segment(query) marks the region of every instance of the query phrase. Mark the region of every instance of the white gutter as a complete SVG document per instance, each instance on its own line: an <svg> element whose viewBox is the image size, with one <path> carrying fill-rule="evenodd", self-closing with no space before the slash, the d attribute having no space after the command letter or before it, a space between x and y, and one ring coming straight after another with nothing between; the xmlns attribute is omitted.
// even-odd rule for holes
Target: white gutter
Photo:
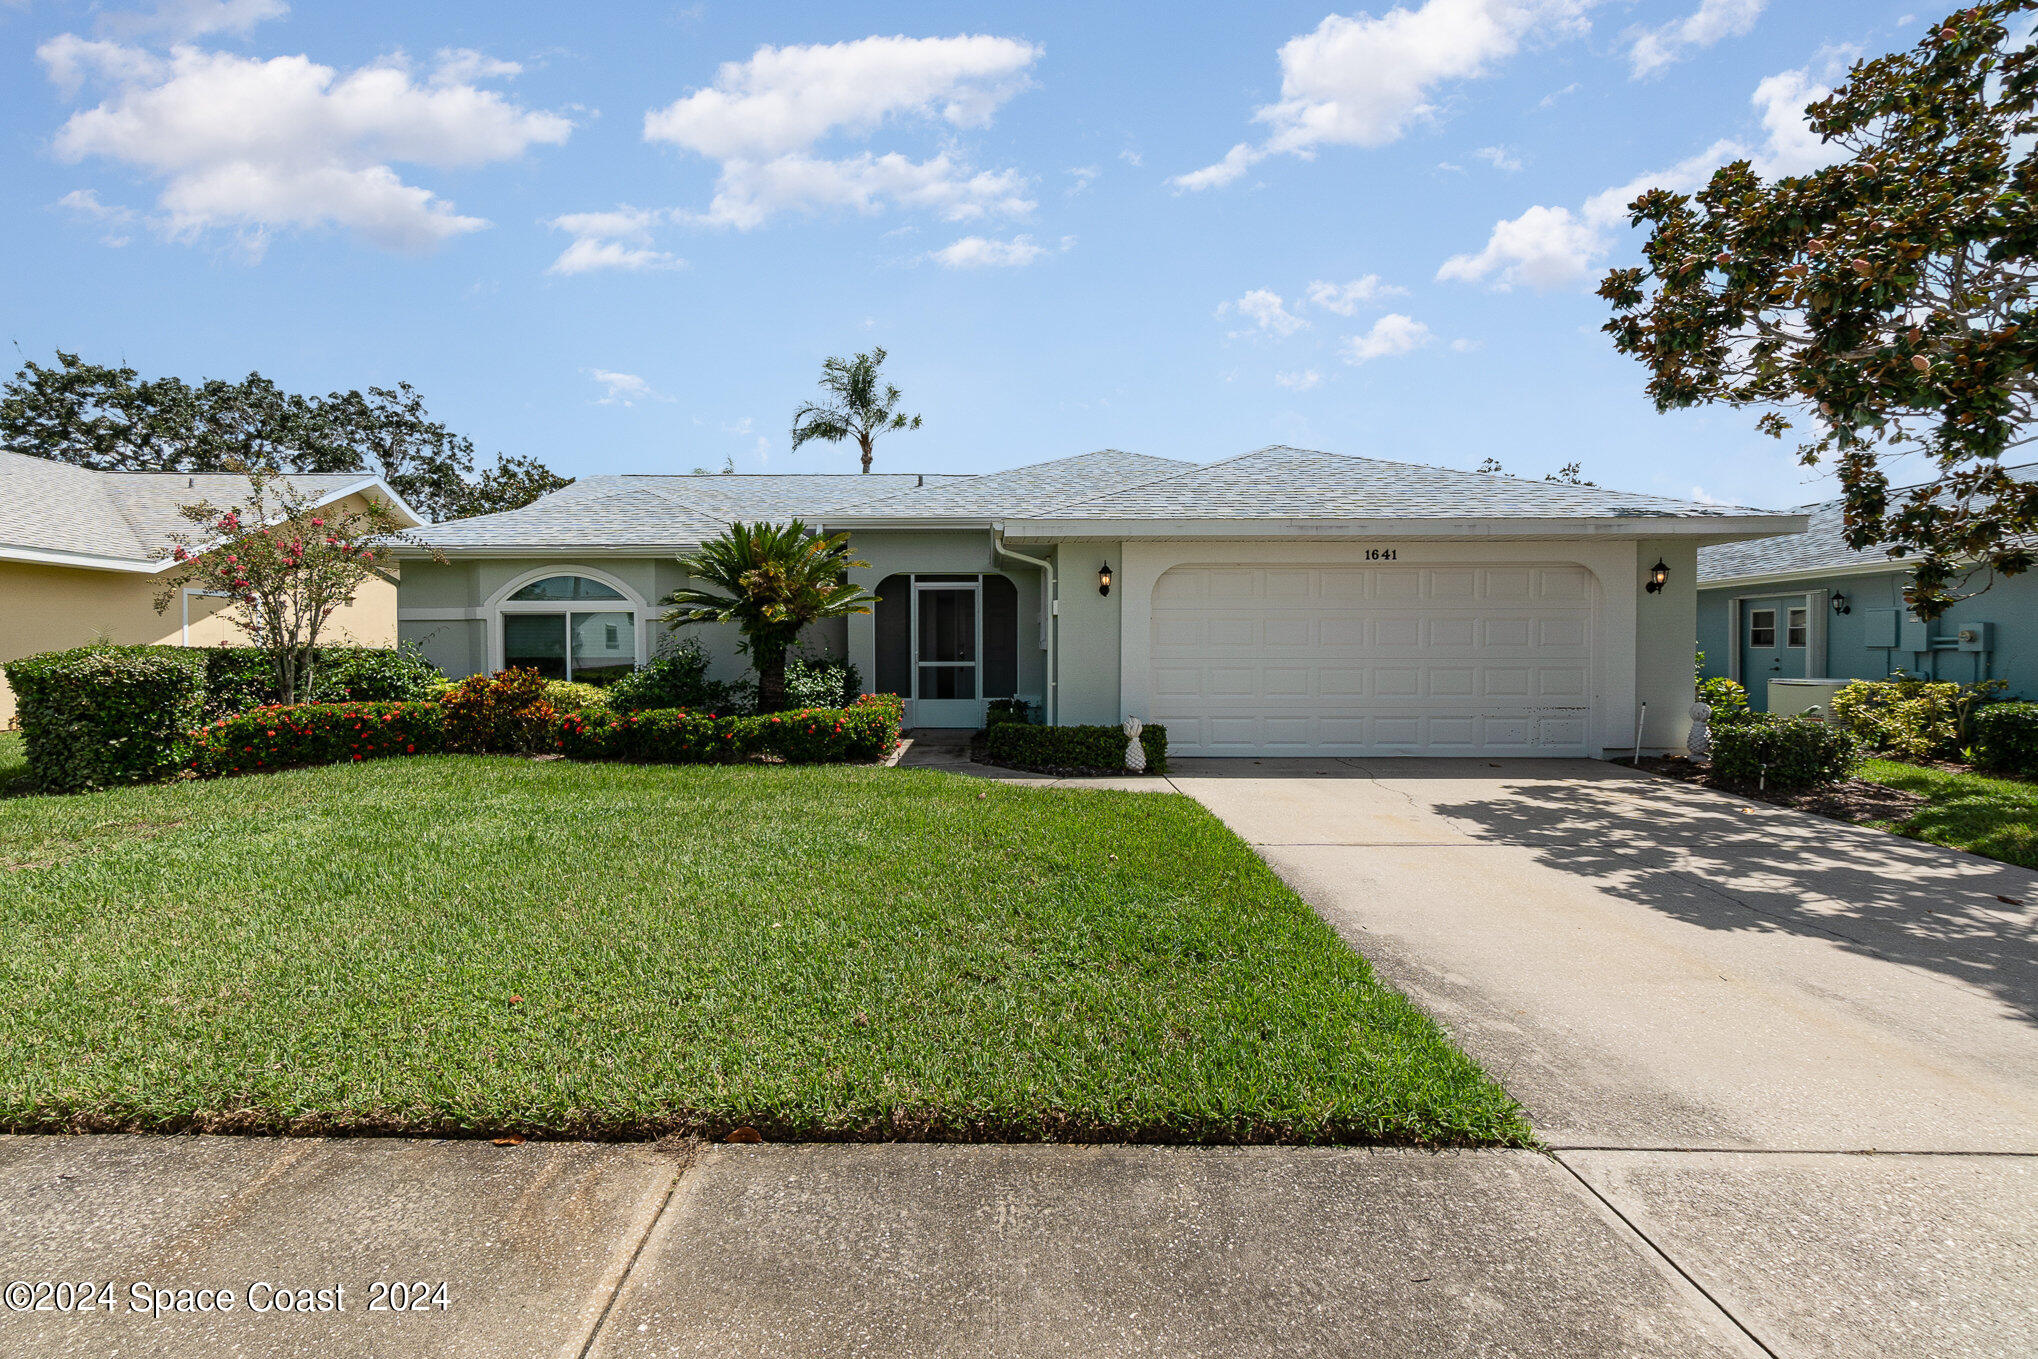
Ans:
<svg viewBox="0 0 2038 1359"><path fill-rule="evenodd" d="M1005 546L998 529L992 528L991 543L995 553L1039 568L1043 573L1046 668L1046 699L1045 724L1055 726L1058 709L1058 674L1057 661L1058 605L1056 571L1051 561L1027 556Z"/></svg>
<svg viewBox="0 0 2038 1359"><path fill-rule="evenodd" d="M1631 539L1701 537L1718 542L1784 536L1806 531L1807 516L1784 514L1756 516L1607 516L1546 519L1494 518L1431 519L1427 518L1344 519L1321 518L1209 519L1009 519L1002 526L1006 535L1030 542L1080 539L1217 538L1279 540L1375 537L1403 539L1508 539L1609 537Z"/></svg>

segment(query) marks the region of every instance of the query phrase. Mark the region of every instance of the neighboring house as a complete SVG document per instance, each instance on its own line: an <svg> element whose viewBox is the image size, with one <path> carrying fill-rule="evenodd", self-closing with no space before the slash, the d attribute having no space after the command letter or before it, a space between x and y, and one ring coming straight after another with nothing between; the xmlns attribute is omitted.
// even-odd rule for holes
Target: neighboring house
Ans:
<svg viewBox="0 0 2038 1359"><path fill-rule="evenodd" d="M246 478L223 474L101 472L0 450L0 662L105 638L116 642L206 645L243 640L224 615L229 600L188 590L160 614L154 606L165 577L175 568L173 533L193 527L179 514L182 506L207 501L225 508L247 496ZM397 591L392 572L371 578L327 624L328 636L367 645L395 644ZM361 497L373 496L387 503L408 526L421 522L378 477L355 473L292 477L291 483L317 496L319 505L357 506ZM0 727L13 721L13 693L0 676Z"/></svg>
<svg viewBox="0 0 2038 1359"><path fill-rule="evenodd" d="M434 526L427 532L444 565L404 551L398 626L452 676L526 663L555 676L583 676L614 664L625 638L639 663L665 642L660 602L684 580L675 558L734 521L800 519L850 534L855 556L872 563L853 577L881 598L874 612L816 629L808 645L853 660L870 689L906 695L911 726L978 726L989 697L1024 696L1052 723L1118 723L1129 715L1168 725L1171 751L1187 755L1594 755L1635 744L1638 705L1646 703L1645 749L1680 748L1688 731L1696 618L1695 559L1700 546L1802 529L1802 517L1277 447L1206 465L1107 450L987 475L636 475L587 477L520 510ZM733 629L696 626L723 676L743 672ZM1661 561L1663 589L1646 588Z"/></svg>
<svg viewBox="0 0 2038 1359"><path fill-rule="evenodd" d="M1882 679L1898 670L1930 678L1964 682L1992 678L2006 679L2014 696L2038 696L2038 575L2001 578L1930 623L1916 619L1902 599L1914 558L1890 558L1883 550L1855 550L1845 544L1843 503L1837 500L1797 508L1808 521L1805 531L1785 536L1709 546L1699 551L1699 647L1705 654L1704 673L1736 679L1748 689L1751 706L1767 711L1769 679ZM2038 464L2009 470L2026 478L2038 475Z"/></svg>

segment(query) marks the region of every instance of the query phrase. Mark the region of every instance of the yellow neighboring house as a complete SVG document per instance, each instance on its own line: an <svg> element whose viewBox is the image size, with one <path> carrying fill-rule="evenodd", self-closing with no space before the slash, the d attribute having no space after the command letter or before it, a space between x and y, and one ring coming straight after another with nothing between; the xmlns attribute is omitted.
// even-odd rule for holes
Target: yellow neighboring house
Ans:
<svg viewBox="0 0 2038 1359"><path fill-rule="evenodd" d="M96 471L0 450L0 662L104 639L122 643L206 646L246 640L225 614L230 601L191 590L159 614L154 604L172 568L173 533L191 527L180 507L206 500L221 508L241 502L247 494L246 479L235 475ZM394 646L397 639L397 588L394 567L365 581L351 605L332 615L322 638L336 644ZM362 473L295 476L288 480L323 506L357 507L368 496L386 503L409 528L423 522L380 478ZM16 714L12 691L0 675L0 727L12 725Z"/></svg>

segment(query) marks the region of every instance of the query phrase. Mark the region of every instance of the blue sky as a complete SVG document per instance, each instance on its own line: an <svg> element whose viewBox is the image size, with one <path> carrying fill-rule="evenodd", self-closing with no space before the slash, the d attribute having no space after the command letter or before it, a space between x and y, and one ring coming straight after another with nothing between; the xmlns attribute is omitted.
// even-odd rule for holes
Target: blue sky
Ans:
<svg viewBox="0 0 2038 1359"><path fill-rule="evenodd" d="M1819 163L1797 110L1852 58L1912 44L1933 12L1865 0L1444 0L1333 11L1319 5L614 4L578 7L196 0L130 5L0 0L4 335L29 358L64 349L186 378L261 373L308 392L407 381L484 450L536 456L563 472L854 470L854 448L787 449L786 426L826 355L881 345L924 428L879 446L877 470L990 470L1108 446L1207 461L1271 443L1536 475L1575 460L1600 484L1764 506L1814 499L1831 485L1731 410L1654 414L1638 365L1611 352L1595 281L1636 249L1619 209L1637 186L1694 187L1715 164L1745 153L1772 174Z"/></svg>

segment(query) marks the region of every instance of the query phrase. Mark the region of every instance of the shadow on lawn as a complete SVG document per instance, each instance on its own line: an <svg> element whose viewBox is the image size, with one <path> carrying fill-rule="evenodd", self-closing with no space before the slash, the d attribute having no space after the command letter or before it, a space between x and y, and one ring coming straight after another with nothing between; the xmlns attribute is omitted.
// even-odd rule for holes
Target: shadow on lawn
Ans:
<svg viewBox="0 0 2038 1359"><path fill-rule="evenodd" d="M1761 804L1666 779L1649 778L1601 765L1602 775L1584 781L1495 779L1491 795L1435 805L1467 834L1526 847L1550 868L1594 880L1600 888L1705 928L1732 931L1786 931L1834 939L1848 949L1953 977L1989 992L2026 1023L2038 1024L2038 874L1882 832ZM1370 771L1390 780L1397 772L1376 761Z"/></svg>

